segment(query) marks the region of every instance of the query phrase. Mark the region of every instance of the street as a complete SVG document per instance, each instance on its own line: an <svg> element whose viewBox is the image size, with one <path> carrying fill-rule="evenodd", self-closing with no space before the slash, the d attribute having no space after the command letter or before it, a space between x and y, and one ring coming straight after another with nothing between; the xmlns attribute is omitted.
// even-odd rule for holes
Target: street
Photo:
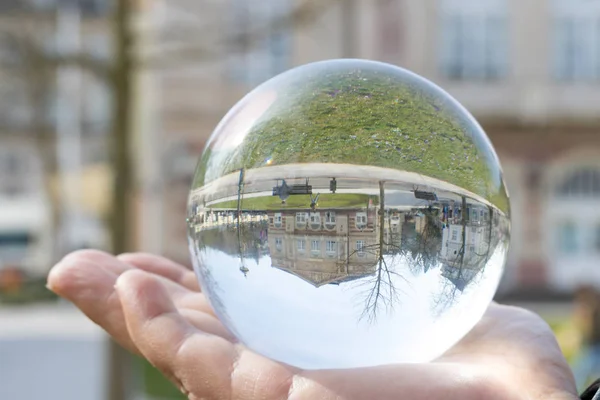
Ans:
<svg viewBox="0 0 600 400"><path fill-rule="evenodd" d="M284 177L288 184L304 184L309 177L309 183L313 188L313 194L320 193L329 193L329 185L331 178L335 177L337 181L337 193L347 193L379 195L379 181L386 181L386 204L393 206L412 206L425 204L423 200L415 199L412 190L417 189L432 191L438 194L439 198L458 201L462 195L489 206L488 201L477 195L454 185L415 173L376 167L335 164L299 164L293 165L277 166L253 169L245 172L243 194L244 199L255 197L271 196L273 187ZM224 201L237 200L240 172L227 175L209 183L193 191L191 197L196 202L201 205L203 201L208 205Z"/></svg>
<svg viewBox="0 0 600 400"><path fill-rule="evenodd" d="M24 307L0 308L0 399L31 400L39 399L54 400L105 400L106 337L102 330L86 318L72 306L61 304Z"/></svg>

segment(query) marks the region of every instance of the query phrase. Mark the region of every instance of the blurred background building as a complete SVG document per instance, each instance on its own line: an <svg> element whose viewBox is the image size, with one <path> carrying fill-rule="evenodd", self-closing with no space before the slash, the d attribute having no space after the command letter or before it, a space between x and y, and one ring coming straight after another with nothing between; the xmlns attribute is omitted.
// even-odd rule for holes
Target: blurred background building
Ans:
<svg viewBox="0 0 600 400"><path fill-rule="evenodd" d="M123 0L3 0L0 9L0 298L28 300L15 294L15 288L37 279L40 283L53 263L68 251L85 246L111 250L111 223L119 186L118 157L130 155L133 174L129 189L134 216L122 222L133 241L130 247L162 254L190 266L185 226L187 196L197 160L213 128L236 101L261 82L292 67L314 61L333 58L367 58L399 65L431 79L458 99L483 125L500 155L511 197L512 215L512 242L507 269L498 296L505 301L561 301L548 308L551 318L562 318L573 290L584 282L600 285L600 71L600 2L588 0L221 0L137 0L126 19L115 18ZM124 71L113 64L123 49L121 23L131 35L135 61ZM116 73L132 82L131 96L123 103ZM124 125L114 123L123 107L131 122ZM130 145L121 153L118 143Z"/></svg>
<svg viewBox="0 0 600 400"><path fill-rule="evenodd" d="M144 231L164 233L149 250L158 251L189 265L183 224L185 197L199 150L219 120L244 93L266 79L296 65L329 58L349 57L381 60L410 69L434 81L458 99L483 125L500 155L511 197L513 222L510 260L500 294L541 298L566 295L583 282L600 283L600 196L600 95L600 3L586 0L533 0L525 3L514 0L349 0L314 6L322 8L307 23L289 22L269 26L269 22L294 13L299 4L291 0L273 0L257 3L246 0L212 3L209 11L205 4L188 1L155 2L148 10L153 44L158 49L172 47L204 52L195 60L154 73L150 90L157 101L152 110L160 110L161 122L154 125L157 155L149 159L163 162L161 212L144 213L145 219L156 218L156 228ZM227 45L215 48L197 41L206 34ZM207 54L218 54L207 62Z"/></svg>

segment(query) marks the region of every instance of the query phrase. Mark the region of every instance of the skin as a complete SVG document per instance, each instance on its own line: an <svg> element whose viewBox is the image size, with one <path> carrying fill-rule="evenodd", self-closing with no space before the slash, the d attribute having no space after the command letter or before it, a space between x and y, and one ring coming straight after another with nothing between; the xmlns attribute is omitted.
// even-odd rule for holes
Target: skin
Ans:
<svg viewBox="0 0 600 400"><path fill-rule="evenodd" d="M480 323L458 344L439 359L429 364L394 365L346 370L305 371L276 362L253 352L235 341L216 317L198 285L193 272L167 259L147 254L125 254L117 257L98 251L85 250L70 254L54 267L48 277L48 287L57 294L72 302L88 317L100 326L119 343L131 352L145 357L168 377L192 400L242 399L247 400L303 399L318 400L358 399L533 400L573 400L578 398L572 374L548 325L534 313L518 308L492 304Z"/></svg>

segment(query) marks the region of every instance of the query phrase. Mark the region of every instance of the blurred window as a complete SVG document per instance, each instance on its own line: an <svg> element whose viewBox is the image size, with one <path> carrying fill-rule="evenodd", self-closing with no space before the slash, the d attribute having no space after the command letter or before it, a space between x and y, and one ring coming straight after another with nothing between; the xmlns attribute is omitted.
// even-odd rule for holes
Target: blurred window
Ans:
<svg viewBox="0 0 600 400"><path fill-rule="evenodd" d="M10 101L4 101L0 110L0 126L4 128L14 129L15 128L22 128L28 126L31 122L33 111L28 93L28 82L12 75L11 77L3 77L0 81L0 95L4 99L10 99Z"/></svg>
<svg viewBox="0 0 600 400"><path fill-rule="evenodd" d="M454 241L458 241L458 229L454 228L452 230L452 235L451 240Z"/></svg>
<svg viewBox="0 0 600 400"><path fill-rule="evenodd" d="M577 170L571 173L562 181L558 184L556 193L558 197L581 198L600 198L600 168L585 167Z"/></svg>
<svg viewBox="0 0 600 400"><path fill-rule="evenodd" d="M441 27L439 41L442 73L450 79L463 80L493 80L502 78L506 75L508 58L508 29L506 0L439 0L441 4Z"/></svg>
<svg viewBox="0 0 600 400"><path fill-rule="evenodd" d="M561 253L568 254L572 254L578 252L578 233L577 226L571 221L565 221L559 225L558 234L558 240L557 247L560 249Z"/></svg>
<svg viewBox="0 0 600 400"><path fill-rule="evenodd" d="M90 77L85 81L85 91L83 94L83 114L85 125L88 131L95 133L105 133L110 122L111 108L111 95L109 89L105 83Z"/></svg>
<svg viewBox="0 0 600 400"><path fill-rule="evenodd" d="M357 240L356 243L356 250L357 252L360 257L364 256L365 250L364 251L365 245L365 241L363 240Z"/></svg>
<svg viewBox="0 0 600 400"><path fill-rule="evenodd" d="M291 64L291 24L286 21L293 11L290 0L231 0L232 8L231 19L232 23L233 43L230 60L230 69L233 79L253 86L259 84L288 69Z"/></svg>
<svg viewBox="0 0 600 400"><path fill-rule="evenodd" d="M28 152L19 150L13 148L0 152L0 193L9 196L21 195L35 190L36 178L30 174L34 172L31 167L32 157Z"/></svg>
<svg viewBox="0 0 600 400"><path fill-rule="evenodd" d="M383 58L393 60L398 60L402 58L406 38L404 29L405 25L402 20L403 6L402 2L395 0L379 0L377 11L378 15L377 20L378 37L377 44L379 47L379 53Z"/></svg>
<svg viewBox="0 0 600 400"><path fill-rule="evenodd" d="M298 239L300 240L297 240L297 247L298 251L303 252L305 251L306 247L306 241L302 239Z"/></svg>
<svg viewBox="0 0 600 400"><path fill-rule="evenodd" d="M32 240L28 232L2 232L0 235L0 258L6 262L16 262L21 260L25 255L28 247Z"/></svg>
<svg viewBox="0 0 600 400"><path fill-rule="evenodd" d="M564 81L582 81L600 79L600 2L587 0L553 0L553 71L556 79Z"/></svg>
<svg viewBox="0 0 600 400"><path fill-rule="evenodd" d="M110 5L110 0L77 0L77 3L81 11L83 11L87 15L102 15L106 14L109 9ZM30 6L40 11L51 11L55 9L60 2L60 0L29 0L28 2Z"/></svg>
<svg viewBox="0 0 600 400"><path fill-rule="evenodd" d="M337 242L335 241L326 241L326 253L330 254L328 255L336 254L337 252Z"/></svg>
<svg viewBox="0 0 600 400"><path fill-rule="evenodd" d="M311 245L311 251L315 253L321 252L320 251L321 246L319 240L312 240Z"/></svg>

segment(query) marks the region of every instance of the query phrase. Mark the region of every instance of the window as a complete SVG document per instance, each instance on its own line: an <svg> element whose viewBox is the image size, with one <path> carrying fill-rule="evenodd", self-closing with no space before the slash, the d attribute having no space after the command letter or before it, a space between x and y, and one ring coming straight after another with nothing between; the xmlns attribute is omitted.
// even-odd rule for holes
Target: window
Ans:
<svg viewBox="0 0 600 400"><path fill-rule="evenodd" d="M357 240L356 243L356 249L358 256L362 257L364 254L365 241L363 240Z"/></svg>
<svg viewBox="0 0 600 400"><path fill-rule="evenodd" d="M475 246L470 246L469 249L469 251L471 254L475 252Z"/></svg>
<svg viewBox="0 0 600 400"><path fill-rule="evenodd" d="M28 248L32 242L32 237L26 232L7 232L0 234L0 258L4 260L4 261L13 262L17 261L23 258Z"/></svg>
<svg viewBox="0 0 600 400"><path fill-rule="evenodd" d="M600 3L596 1L582 0L553 0L553 66L555 78L562 81L580 81L600 79Z"/></svg>
<svg viewBox="0 0 600 400"><path fill-rule="evenodd" d="M79 0L75 2L83 12L97 12L105 10L110 2L103 0ZM29 0L27 1L31 6L41 10L53 10L59 3L60 5L60 0Z"/></svg>
<svg viewBox="0 0 600 400"><path fill-rule="evenodd" d="M330 225L332 225L336 223L336 219L335 212L329 211L325 213L325 224Z"/></svg>
<svg viewBox="0 0 600 400"><path fill-rule="evenodd" d="M320 213L311 213L310 216L310 223L313 228L319 228L321 224Z"/></svg>
<svg viewBox="0 0 600 400"><path fill-rule="evenodd" d="M19 66L22 62L22 55L20 47L19 49L19 44L6 35L5 37L0 38L0 59L3 64L14 66Z"/></svg>
<svg viewBox="0 0 600 400"><path fill-rule="evenodd" d="M305 227L307 222L307 213L301 212L300 213L296 213L296 226L299 227Z"/></svg>
<svg viewBox="0 0 600 400"><path fill-rule="evenodd" d="M458 241L458 229L454 228L451 232L451 240L454 241Z"/></svg>
<svg viewBox="0 0 600 400"><path fill-rule="evenodd" d="M275 238L275 246L277 250L281 250L282 248L282 238Z"/></svg>
<svg viewBox="0 0 600 400"><path fill-rule="evenodd" d="M356 215L356 226L358 229L362 229L367 226L367 214L364 212L357 212Z"/></svg>
<svg viewBox="0 0 600 400"><path fill-rule="evenodd" d="M298 251L304 252L306 248L306 243L304 239L298 239L297 242L297 247Z"/></svg>
<svg viewBox="0 0 600 400"><path fill-rule="evenodd" d="M585 167L577 170L571 173L562 181L561 181L556 190L557 197L597 198L600 197L600 168Z"/></svg>
<svg viewBox="0 0 600 400"><path fill-rule="evenodd" d="M85 46L87 51L92 54L93 57L97 59L102 59L106 60L111 58L112 48L112 43L110 35L103 31L104 32L94 33L88 34L85 38Z"/></svg>
<svg viewBox="0 0 600 400"><path fill-rule="evenodd" d="M280 213L276 213L274 216L274 226L279 227L282 225L282 214Z"/></svg>
<svg viewBox="0 0 600 400"><path fill-rule="evenodd" d="M22 169L23 165L23 154L13 153L7 153L5 163L5 172L10 175L19 175Z"/></svg>
<svg viewBox="0 0 600 400"><path fill-rule="evenodd" d="M38 176L40 172L35 166L35 160L30 152L23 149L7 147L0 152L0 192L8 196L15 196L35 192L38 188Z"/></svg>
<svg viewBox="0 0 600 400"><path fill-rule="evenodd" d="M4 79L0 88L0 96L6 99L10 99L10 102L5 102L0 110L0 124L5 127L18 127L29 126L33 115L33 111L28 93L30 89L26 81L12 75L10 79Z"/></svg>
<svg viewBox="0 0 600 400"><path fill-rule="evenodd" d="M111 109L111 104L110 91L106 85L96 79L90 79L85 82L85 90L82 116L88 130L95 133L104 132L110 121Z"/></svg>
<svg viewBox="0 0 600 400"><path fill-rule="evenodd" d="M291 31L289 25L274 23L290 13L292 6L290 0L265 0L261 1L249 0L232 0L233 8L231 18L232 25L233 41L236 45L229 53L233 55L230 60L230 69L234 79L253 86L258 84L288 69L291 61L290 49L291 45ZM261 38L256 40L248 40L256 37Z"/></svg>
<svg viewBox="0 0 600 400"><path fill-rule="evenodd" d="M329 255L334 255L336 252L337 254L337 242L335 241L327 241L326 244L326 251L328 254Z"/></svg>
<svg viewBox="0 0 600 400"><path fill-rule="evenodd" d="M379 0L379 5L377 9L378 17L377 29L379 34L376 43L379 47L379 54L383 57L393 59L397 59L402 55L405 36L405 30L402 21L403 4L396 0Z"/></svg>
<svg viewBox="0 0 600 400"><path fill-rule="evenodd" d="M311 243L311 252L315 253L319 253L321 248L320 241L318 240L312 240Z"/></svg>
<svg viewBox="0 0 600 400"><path fill-rule="evenodd" d="M506 74L508 53L508 38L506 0L439 0L441 4L441 24L439 46L441 53L441 68L444 75L451 79L469 79L492 80L500 78Z"/></svg>
<svg viewBox="0 0 600 400"><path fill-rule="evenodd" d="M578 252L578 233L576 225L573 222L569 221L568 222L564 222L559 225L558 236L558 240L557 247L560 249L561 253L568 254L572 254Z"/></svg>

